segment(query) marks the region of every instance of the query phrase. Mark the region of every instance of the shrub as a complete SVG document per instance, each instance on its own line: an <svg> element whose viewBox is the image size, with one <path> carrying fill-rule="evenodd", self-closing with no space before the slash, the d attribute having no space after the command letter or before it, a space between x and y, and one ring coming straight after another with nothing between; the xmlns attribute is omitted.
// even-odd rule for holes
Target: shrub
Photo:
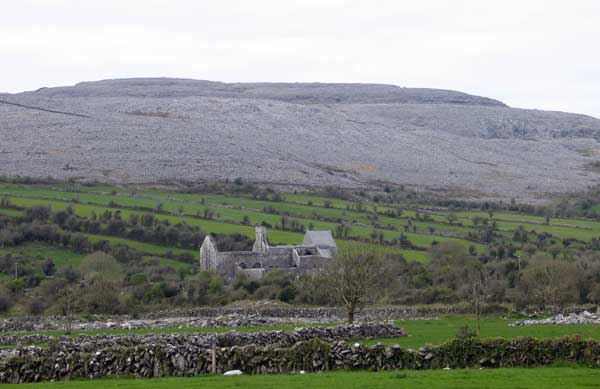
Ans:
<svg viewBox="0 0 600 389"><path fill-rule="evenodd" d="M119 291L115 283L106 280L101 278L97 278L84 290L84 302L88 312L93 313L115 314L120 313L122 309L122 305L119 299Z"/></svg>
<svg viewBox="0 0 600 389"><path fill-rule="evenodd" d="M72 284L76 282L81 278L81 274L78 270L73 268L72 266L68 266L62 271L62 275L68 283Z"/></svg>
<svg viewBox="0 0 600 389"><path fill-rule="evenodd" d="M129 283L132 285L141 285L146 283L147 281L148 283L148 277L146 276L147 275L142 273L132 274L129 280Z"/></svg>
<svg viewBox="0 0 600 389"><path fill-rule="evenodd" d="M55 264L51 258L48 258L44 263L42 267L42 270L45 276L51 276L55 274L56 270Z"/></svg>
<svg viewBox="0 0 600 389"><path fill-rule="evenodd" d="M67 285L67 281L63 279L59 278L54 278L50 279L46 279L40 284L39 291L38 295L43 296L45 300L51 301L59 297L62 291Z"/></svg>
<svg viewBox="0 0 600 389"><path fill-rule="evenodd" d="M287 286L279 292L278 299L281 301L288 303L294 300L294 299L296 295L296 291L294 287L292 286Z"/></svg>
<svg viewBox="0 0 600 389"><path fill-rule="evenodd" d="M9 296L4 292L0 292L0 313L4 313L8 311L10 307L11 303L11 300Z"/></svg>
<svg viewBox="0 0 600 389"><path fill-rule="evenodd" d="M474 331L469 325L465 324L463 326L459 327L456 334L456 338L459 339L466 339L475 337L476 335L475 331Z"/></svg>
<svg viewBox="0 0 600 389"><path fill-rule="evenodd" d="M20 278L10 281L7 285L7 286L12 293L17 293L25 289L26 285L24 279Z"/></svg>
<svg viewBox="0 0 600 389"><path fill-rule="evenodd" d="M111 256L103 252L95 252L85 257L80 264L80 268L85 278L89 281L99 277L106 280L117 282L122 280L123 276L123 270L121 265Z"/></svg>
<svg viewBox="0 0 600 389"><path fill-rule="evenodd" d="M27 306L27 310L30 314L35 316L40 315L46 310L47 306L44 300L36 297L30 300Z"/></svg>

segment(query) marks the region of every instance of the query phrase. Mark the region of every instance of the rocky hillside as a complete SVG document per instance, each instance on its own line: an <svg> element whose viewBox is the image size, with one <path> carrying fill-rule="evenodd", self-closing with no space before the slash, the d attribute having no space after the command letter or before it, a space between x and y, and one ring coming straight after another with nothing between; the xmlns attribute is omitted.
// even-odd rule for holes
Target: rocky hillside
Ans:
<svg viewBox="0 0 600 389"><path fill-rule="evenodd" d="M514 197L530 200L545 198L550 193L575 191L600 182L599 177L589 166L600 152L600 120L583 115L511 108L496 100L447 90L402 88L390 85L342 84L225 83L182 79L121 79L81 83L72 87L48 88L17 94L0 94L0 174L63 178L74 177L112 182L157 182L163 180L233 179L239 177L249 181L308 186L340 185L348 187L368 186L374 179L433 189L445 189L471 197Z"/></svg>

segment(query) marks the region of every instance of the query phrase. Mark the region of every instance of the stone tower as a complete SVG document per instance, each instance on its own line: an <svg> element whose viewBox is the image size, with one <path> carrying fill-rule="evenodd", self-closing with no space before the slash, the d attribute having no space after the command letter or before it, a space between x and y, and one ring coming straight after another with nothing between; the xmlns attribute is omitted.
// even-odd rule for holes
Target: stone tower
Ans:
<svg viewBox="0 0 600 389"><path fill-rule="evenodd" d="M217 249L216 243L211 235L207 235L204 240L202 245L200 249L200 269L205 271L209 271L216 272L218 264L217 255L218 250Z"/></svg>
<svg viewBox="0 0 600 389"><path fill-rule="evenodd" d="M267 252L269 248L269 246L267 238L267 233L266 228L261 226L262 227L256 227L255 230L256 239L254 243L252 251L255 252Z"/></svg>

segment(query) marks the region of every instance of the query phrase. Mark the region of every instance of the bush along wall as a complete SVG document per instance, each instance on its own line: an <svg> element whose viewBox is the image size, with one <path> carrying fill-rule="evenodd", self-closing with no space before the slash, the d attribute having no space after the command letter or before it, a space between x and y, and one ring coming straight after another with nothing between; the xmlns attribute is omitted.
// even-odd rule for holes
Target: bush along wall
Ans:
<svg viewBox="0 0 600 389"><path fill-rule="evenodd" d="M330 343L317 339L299 342L291 347L257 346L253 345L202 349L162 344L142 344L131 347L114 347L96 351L73 350L65 352L56 347L3 360L0 364L0 382L9 383L30 382L76 378L96 378L114 376L156 377L165 376L190 376L209 373L213 370L218 373L237 368L247 374L289 373L302 370L314 372L338 369L355 369L374 370L461 368L530 367L547 365L557 361L567 361L594 367L600 367L600 341L566 338L540 340L531 338L503 339L457 339L443 345L424 348L418 350L404 349L397 345L384 346L380 344L368 346L342 341ZM212 365L213 351L215 355L216 365Z"/></svg>

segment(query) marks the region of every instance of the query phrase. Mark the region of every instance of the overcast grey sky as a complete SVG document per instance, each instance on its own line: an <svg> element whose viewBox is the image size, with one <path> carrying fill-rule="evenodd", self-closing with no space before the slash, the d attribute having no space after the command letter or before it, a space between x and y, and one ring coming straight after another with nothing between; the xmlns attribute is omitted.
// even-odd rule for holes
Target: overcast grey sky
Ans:
<svg viewBox="0 0 600 389"><path fill-rule="evenodd" d="M166 76L226 81L351 82L389 83L402 86L452 89L499 99L512 106L578 112L600 117L600 0L510 0L494 1L472 0L355 1L333 0L197 0L78 0L0 0L0 92L17 92L47 86L70 85L81 81L127 77Z"/></svg>

